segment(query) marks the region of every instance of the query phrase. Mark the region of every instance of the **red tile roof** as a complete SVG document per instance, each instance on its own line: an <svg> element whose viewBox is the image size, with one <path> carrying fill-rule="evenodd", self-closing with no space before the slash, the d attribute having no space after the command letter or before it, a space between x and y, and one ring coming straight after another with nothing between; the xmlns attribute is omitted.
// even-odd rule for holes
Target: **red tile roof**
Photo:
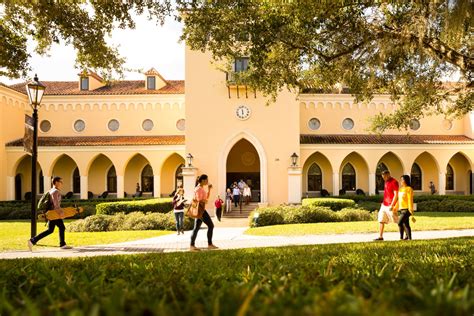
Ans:
<svg viewBox="0 0 474 316"><path fill-rule="evenodd" d="M38 137L38 145L47 147L66 146L128 146L151 145L181 145L185 144L185 139L183 135L168 135L164 136L93 136L71 137ZM17 140L7 143L6 146L13 147L23 146L23 139L17 139Z"/></svg>
<svg viewBox="0 0 474 316"><path fill-rule="evenodd" d="M145 84L144 80L124 80L120 81L115 81L108 85L94 90L80 90L78 81L41 81L46 87L45 95L118 95L141 94L184 94L185 84L184 80L167 80L167 85L161 89L155 90L149 90L145 89ZM22 93L26 94L25 82L8 86L12 89Z"/></svg>
<svg viewBox="0 0 474 316"><path fill-rule="evenodd" d="M300 144L474 144L474 140L464 135L318 135L302 134L300 137Z"/></svg>

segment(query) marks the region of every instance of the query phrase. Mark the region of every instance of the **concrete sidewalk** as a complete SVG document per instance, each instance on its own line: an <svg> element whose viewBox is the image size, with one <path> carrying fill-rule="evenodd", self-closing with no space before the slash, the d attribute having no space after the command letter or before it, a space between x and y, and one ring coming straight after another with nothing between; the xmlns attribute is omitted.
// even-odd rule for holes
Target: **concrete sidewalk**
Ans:
<svg viewBox="0 0 474 316"><path fill-rule="evenodd" d="M27 250L23 251L0 252L0 259L29 258L62 258L128 254L139 253L158 253L188 251L189 247L191 230L182 235L168 235L147 239L128 242L104 245L87 246L75 247L69 250L63 250L56 248L41 249L37 247L31 252ZM340 234L322 235L288 236L255 236L243 234L247 227L227 227L225 228L214 228L213 243L221 249L230 249L303 245L330 244L342 243L371 242L377 237L377 233ZM414 240L420 240L474 236L474 228L465 230L413 231ZM207 244L207 228L200 231L197 239L196 246L206 250ZM399 232L388 232L384 234L385 242L399 240Z"/></svg>

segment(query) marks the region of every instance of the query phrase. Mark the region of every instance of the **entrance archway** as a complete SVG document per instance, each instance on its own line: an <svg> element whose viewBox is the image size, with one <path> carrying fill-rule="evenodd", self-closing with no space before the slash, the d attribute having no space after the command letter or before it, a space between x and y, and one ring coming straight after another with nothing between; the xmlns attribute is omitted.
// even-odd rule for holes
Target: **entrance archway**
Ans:
<svg viewBox="0 0 474 316"><path fill-rule="evenodd" d="M242 179L251 188L252 194L252 202L261 202L261 174L260 157L255 147L246 139L242 139L236 142L227 155L226 166L226 188L230 188L234 182L238 182Z"/></svg>

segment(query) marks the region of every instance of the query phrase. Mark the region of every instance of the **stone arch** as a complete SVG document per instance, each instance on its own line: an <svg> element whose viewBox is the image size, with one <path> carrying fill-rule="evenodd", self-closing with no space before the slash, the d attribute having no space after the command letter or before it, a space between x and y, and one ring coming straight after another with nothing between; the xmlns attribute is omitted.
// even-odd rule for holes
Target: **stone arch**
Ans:
<svg viewBox="0 0 474 316"><path fill-rule="evenodd" d="M343 160L339 168L340 180L340 188L349 191L354 191L357 189L361 189L368 194L369 190L369 166L367 162L362 155L354 151L346 156ZM343 170L347 163L350 163L354 169L356 174L355 177L355 187L349 188L343 187L348 184L343 182Z"/></svg>
<svg viewBox="0 0 474 316"><path fill-rule="evenodd" d="M472 165L470 158L462 152L460 151L452 155L447 164L445 170L441 170L446 172L446 189L458 194L469 194L470 190L471 182L469 171ZM449 187L449 181L450 181L448 173L448 166L451 166L453 172L452 187Z"/></svg>
<svg viewBox="0 0 474 316"><path fill-rule="evenodd" d="M31 194L32 166L32 159L30 155L25 154L16 161L14 165L13 174L15 177L15 185L14 189L15 193L15 199L24 199L27 192ZM39 176L42 175L42 168L39 162L37 162L36 167L36 177L35 175L36 182L36 193L39 194L40 192L40 185L44 180Z"/></svg>
<svg viewBox="0 0 474 316"><path fill-rule="evenodd" d="M99 195L108 190L108 172L111 167L115 167L113 162L106 154L100 153L91 159L87 165L86 174L88 177L88 190L94 193ZM115 183L115 189L116 187L116 181Z"/></svg>
<svg viewBox="0 0 474 316"><path fill-rule="evenodd" d="M162 195L166 197L170 195L179 186L178 179L176 179L176 173L179 168L185 164L185 159L178 153L174 152L169 155L163 162L160 168L160 190ZM183 186L182 177L181 178L181 186Z"/></svg>
<svg viewBox="0 0 474 316"><path fill-rule="evenodd" d="M303 197L309 196L308 197L319 194L319 192L315 192L311 190L309 183L308 175L310 169L313 164L317 164L321 171L321 189L325 189L329 192L334 194L332 186L333 186L332 180L333 170L332 165L330 161L323 153L316 151L307 158L303 164L303 171L302 169L303 177Z"/></svg>
<svg viewBox="0 0 474 316"><path fill-rule="evenodd" d="M60 176L63 180L63 186L62 190L66 193L66 192L73 191L74 181L74 171L77 167L80 175L84 175L83 174L76 161L70 156L66 154L61 154L53 161L50 167L52 177L56 176Z"/></svg>
<svg viewBox="0 0 474 316"><path fill-rule="evenodd" d="M124 165L124 191L130 193L135 192L136 185L138 182L142 191L142 173L144 168L149 164L151 168L151 160L146 157L141 153L136 153L130 157ZM153 169L153 175L155 172Z"/></svg>
<svg viewBox="0 0 474 316"><path fill-rule="evenodd" d="M417 156L410 167L411 169L415 162L420 168L422 173L421 182L421 190L426 192L430 191L429 186L431 180L439 190L439 170L440 170L438 162L434 156L430 152L424 151Z"/></svg>

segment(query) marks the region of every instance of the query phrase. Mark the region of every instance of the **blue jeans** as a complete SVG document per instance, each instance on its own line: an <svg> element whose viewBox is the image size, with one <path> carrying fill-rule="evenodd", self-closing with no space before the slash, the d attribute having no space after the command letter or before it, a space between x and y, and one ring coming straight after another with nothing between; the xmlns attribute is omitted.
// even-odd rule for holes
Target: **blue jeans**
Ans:
<svg viewBox="0 0 474 316"><path fill-rule="evenodd" d="M213 231L214 225L210 216L207 211L204 211L204 213L202 217L202 219L195 219L194 226L191 238L191 246L195 246L195 241L197 237L197 235L203 222L208 226L207 239L208 237L208 245L212 245L212 241Z"/></svg>
<svg viewBox="0 0 474 316"><path fill-rule="evenodd" d="M237 207L239 205L240 195L234 195L233 198L235 207Z"/></svg>
<svg viewBox="0 0 474 316"><path fill-rule="evenodd" d="M65 238L65 227L64 223L62 219L57 219L59 220L54 220L48 221L48 228L47 230L32 238L31 239L32 242L35 246L38 241L54 232L56 225L59 229L60 248L61 247L65 245L66 245Z"/></svg>
<svg viewBox="0 0 474 316"><path fill-rule="evenodd" d="M178 232L184 229L184 212L175 212L174 215L175 215L176 223L176 229Z"/></svg>

